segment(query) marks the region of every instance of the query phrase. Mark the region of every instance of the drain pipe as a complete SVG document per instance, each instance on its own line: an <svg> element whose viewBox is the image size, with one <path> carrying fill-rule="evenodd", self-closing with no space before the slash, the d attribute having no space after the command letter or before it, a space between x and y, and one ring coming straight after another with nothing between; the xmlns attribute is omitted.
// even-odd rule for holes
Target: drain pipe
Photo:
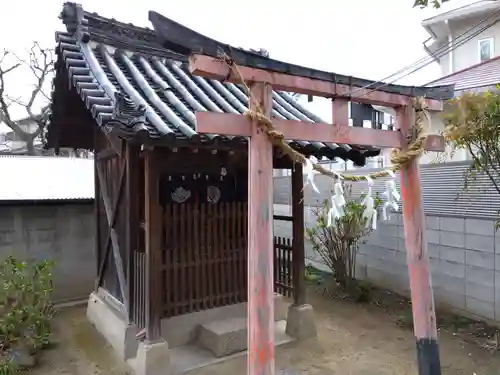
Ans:
<svg viewBox="0 0 500 375"><path fill-rule="evenodd" d="M454 58L453 49L453 37L451 33L448 36L448 46L450 46L449 55L449 61L448 74L452 74L454 71L454 63L453 56Z"/></svg>

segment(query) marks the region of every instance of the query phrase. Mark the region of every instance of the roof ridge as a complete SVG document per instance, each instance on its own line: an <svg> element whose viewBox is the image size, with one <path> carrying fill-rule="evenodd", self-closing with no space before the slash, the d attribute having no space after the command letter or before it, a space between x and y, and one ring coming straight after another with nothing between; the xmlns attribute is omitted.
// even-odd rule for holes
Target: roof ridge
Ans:
<svg viewBox="0 0 500 375"><path fill-rule="evenodd" d="M155 31L150 28L135 25L131 23L127 23L103 16L95 12L86 11L80 3L70 2L64 2L60 18L65 25L68 33L73 36L80 38L78 34L82 34L87 41L91 40L134 51L146 52L147 49L151 48L153 53L169 52L166 48L161 45L157 38Z"/></svg>
<svg viewBox="0 0 500 375"><path fill-rule="evenodd" d="M63 10L61 13L61 18L64 22L64 18L71 19L75 22L77 16L75 11L78 7L82 10L82 14L84 18L88 18L88 17L96 19L107 22L113 23L117 25L131 28L145 32L155 35L154 30L150 28L136 25L132 23L128 23L117 20L114 18L105 17L98 13L85 10L81 3L68 1L63 4Z"/></svg>
<svg viewBox="0 0 500 375"><path fill-rule="evenodd" d="M149 34L153 35L157 35L153 29L146 27L136 25L132 23L128 23L117 20L114 18L109 18L101 15L96 12L92 12L86 11L84 9L84 16L88 19L89 17L98 20L106 22L115 24L117 26L125 27L129 28Z"/></svg>
<svg viewBox="0 0 500 375"><path fill-rule="evenodd" d="M489 3L498 0L477 0L477 1L457 7L458 8L451 9L445 12L437 14L431 17L422 20L422 23L426 23L433 20L434 19L448 15L452 15L454 13L459 11L476 5L476 4L483 3Z"/></svg>

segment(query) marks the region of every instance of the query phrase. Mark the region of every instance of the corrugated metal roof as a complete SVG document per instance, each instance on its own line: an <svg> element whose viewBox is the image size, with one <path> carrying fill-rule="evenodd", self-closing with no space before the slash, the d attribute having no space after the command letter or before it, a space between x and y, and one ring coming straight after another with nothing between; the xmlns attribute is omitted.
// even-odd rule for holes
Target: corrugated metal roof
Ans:
<svg viewBox="0 0 500 375"><path fill-rule="evenodd" d="M0 156L0 168L3 177L0 186L0 201L33 200L71 200L94 199L94 170L93 159L54 157L18 156Z"/></svg>
<svg viewBox="0 0 500 375"><path fill-rule="evenodd" d="M117 117L116 107L140 115L139 105L143 106L144 129L136 122L125 131L135 135L140 130L151 139L170 137L207 143L217 139L224 141L247 142L239 137L230 138L226 137L200 135L195 130L195 111L210 111L242 114L247 110L248 98L242 88L234 84L221 82L191 75L186 64L187 57L170 52L159 44L153 31L107 19L92 13L85 12L84 23L88 26L90 34L90 43L77 42L74 21L62 18L68 29L68 33L57 33L59 61L65 66L72 83L99 124L102 125ZM291 146L302 152L320 157L349 159L360 165L366 163L364 158L379 155L380 149L345 145L298 141L291 142ZM281 92L273 92L273 117L282 119L301 120L307 122L323 122L319 118L296 102L289 94ZM116 91L123 95L116 97Z"/></svg>
<svg viewBox="0 0 500 375"><path fill-rule="evenodd" d="M428 83L426 86L439 86L445 84L455 84L455 91L460 91L489 86L493 86L500 83L500 56L499 56L487 61L475 65Z"/></svg>

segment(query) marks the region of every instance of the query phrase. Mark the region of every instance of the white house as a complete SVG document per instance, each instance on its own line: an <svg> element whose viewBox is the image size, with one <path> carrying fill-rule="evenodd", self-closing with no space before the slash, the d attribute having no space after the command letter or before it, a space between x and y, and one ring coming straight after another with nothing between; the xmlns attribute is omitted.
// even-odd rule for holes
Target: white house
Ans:
<svg viewBox="0 0 500 375"><path fill-rule="evenodd" d="M424 45L424 50L439 63L442 73L442 77L427 84L426 86L435 86L451 84L455 84L456 96L460 96L463 92L472 91L478 92L495 89L497 84L500 84L500 0L481 0L422 21L422 25L431 37ZM453 155L448 154L438 159L442 162L465 160L471 160L470 154L464 150L459 150ZM441 131L445 125L439 115L432 115L432 126L434 131ZM431 153L422 157L421 162L426 163L436 160L437 154Z"/></svg>
<svg viewBox="0 0 500 375"><path fill-rule="evenodd" d="M16 154L23 153L26 149L26 142L17 134L13 131L9 129L10 130L5 131L0 134L0 152L6 152ZM35 121L28 117L17 121L17 125L24 131L28 133L32 133L36 131L38 126ZM34 141L34 145L36 149L42 149L42 141L41 137L37 137Z"/></svg>
<svg viewBox="0 0 500 375"><path fill-rule="evenodd" d="M27 151L26 141L16 133L6 126L2 128L2 124L0 122L0 154L25 155ZM79 157L88 158L93 157L93 153L85 150L74 150L65 148L59 150L59 156ZM27 133L35 133L38 127L37 123L29 117L18 120L17 124L21 129ZM34 139L34 145L38 155L52 156L55 152L52 150L45 150L43 147L44 143L41 134Z"/></svg>
<svg viewBox="0 0 500 375"><path fill-rule="evenodd" d="M424 44L424 48L429 55L439 63L443 77L480 63L499 55L500 51L500 0L481 0L435 16L422 21L422 25L431 37Z"/></svg>

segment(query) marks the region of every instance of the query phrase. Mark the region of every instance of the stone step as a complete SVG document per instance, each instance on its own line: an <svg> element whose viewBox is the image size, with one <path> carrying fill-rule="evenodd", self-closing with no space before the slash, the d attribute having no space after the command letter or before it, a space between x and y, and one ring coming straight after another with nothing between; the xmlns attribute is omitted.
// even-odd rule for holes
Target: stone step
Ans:
<svg viewBox="0 0 500 375"><path fill-rule="evenodd" d="M229 319L215 321L201 325L200 326L198 336L198 345L203 348L208 350L213 353L216 357L222 357L246 350L247 348L247 318L231 318Z"/></svg>

